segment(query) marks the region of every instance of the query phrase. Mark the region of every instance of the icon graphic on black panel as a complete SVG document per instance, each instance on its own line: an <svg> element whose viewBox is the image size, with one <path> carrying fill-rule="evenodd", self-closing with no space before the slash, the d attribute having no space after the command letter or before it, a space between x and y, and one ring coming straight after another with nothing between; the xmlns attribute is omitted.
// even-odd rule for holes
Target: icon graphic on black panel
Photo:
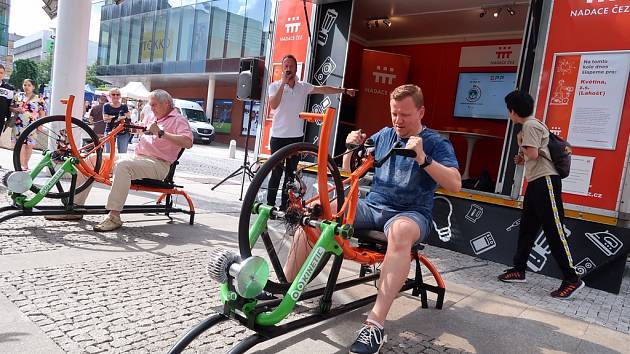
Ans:
<svg viewBox="0 0 630 354"><path fill-rule="evenodd" d="M484 211L482 207L476 204L472 204L468 212L465 216L465 218L469 221L473 223L477 223L475 222L480 219L483 214Z"/></svg>
<svg viewBox="0 0 630 354"><path fill-rule="evenodd" d="M326 45L328 38L328 34L332 28L336 19L338 15L337 11L331 8L327 10L320 29L318 35L317 43L321 46Z"/></svg>
<svg viewBox="0 0 630 354"><path fill-rule="evenodd" d="M623 243L614 235L607 230L602 232L590 233L585 233L586 237L592 242L606 255L610 257L616 254L623 247Z"/></svg>
<svg viewBox="0 0 630 354"><path fill-rule="evenodd" d="M334 71L336 67L336 63L332 59L329 55L315 73L314 77L316 82L320 85L324 85L329 77Z"/></svg>
<svg viewBox="0 0 630 354"><path fill-rule="evenodd" d="M475 254L478 255L496 247L496 243L493 236L490 232L487 232L470 240L470 243Z"/></svg>
<svg viewBox="0 0 630 354"><path fill-rule="evenodd" d="M519 218L520 219L516 219L511 225L506 228L506 231L511 232L514 228L519 227L521 219Z"/></svg>
<svg viewBox="0 0 630 354"><path fill-rule="evenodd" d="M541 231L538 236L534 243L532 250L528 257L527 265L532 271L537 272L541 271L544 267L548 259L547 257L551 252L545 236L544 231ZM564 233L566 238L570 236L572 232L564 224L563 226ZM519 223L520 225L520 218Z"/></svg>
<svg viewBox="0 0 630 354"><path fill-rule="evenodd" d="M324 112L326 108L330 106L332 103L329 97L327 95L322 101L322 102L314 104L312 107L312 112L320 114ZM319 123L318 121L318 125L321 125L320 121Z"/></svg>
<svg viewBox="0 0 630 354"><path fill-rule="evenodd" d="M434 204L441 200L447 203L448 207L448 213L446 218L438 217L434 212L432 222L440 240L444 242L449 242L452 236L451 223L451 217L453 210L452 204L448 198L440 196L434 197Z"/></svg>
<svg viewBox="0 0 630 354"><path fill-rule="evenodd" d="M574 268L576 272L579 276L583 276L592 271L596 266L595 264L590 258L586 257L575 265Z"/></svg>

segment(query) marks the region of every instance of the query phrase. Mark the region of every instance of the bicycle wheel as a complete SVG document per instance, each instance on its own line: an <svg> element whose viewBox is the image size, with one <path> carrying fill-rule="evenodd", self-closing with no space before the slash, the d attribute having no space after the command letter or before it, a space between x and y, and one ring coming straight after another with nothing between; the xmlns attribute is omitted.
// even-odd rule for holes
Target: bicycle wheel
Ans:
<svg viewBox="0 0 630 354"><path fill-rule="evenodd" d="M243 202L240 216L238 233L240 253L243 259L255 255L263 257L270 266L270 277L265 288L268 292L279 294L286 292L291 284L285 277L283 266L288 265L289 252L295 233L302 228L299 223L301 217L309 215L310 211L306 208L305 201L317 195L317 175L313 169L317 164L317 146L310 143L296 143L285 147L273 154L269 160L260 167L248 189ZM258 240L252 249L249 244L249 229L257 217L251 213L253 205L258 202L266 204L275 203L283 193L287 193L289 202L284 217L273 220L269 219L267 225L267 229ZM343 186L339 171L332 158L329 155L327 169L329 187L335 186L329 193L331 200L336 199L337 210L342 206L344 197ZM275 199L273 196L275 190L269 186L269 181L274 169L282 170L286 183L280 183ZM284 171L288 163L295 160L300 161L294 173L286 179ZM313 274L311 281L322 271L330 256L328 252L322 259ZM302 264L291 264L298 270Z"/></svg>
<svg viewBox="0 0 630 354"><path fill-rule="evenodd" d="M42 118L37 120L24 129L16 141L13 157L15 171L22 171L23 167L20 158L28 138L31 137L33 152L27 162L28 168L34 168L40 160L41 152L48 151L52 152L53 167L44 168L35 179L31 188L31 192L38 193L41 188L62 165L66 157L73 157L65 126L65 116L57 115ZM98 142L99 138L90 127L79 119L72 118L72 126L74 138L79 141L77 145L82 159L88 163L95 171L99 171L102 163L102 148L89 156L87 154L94 146L92 142ZM53 189L46 194L47 197L60 199L70 197L71 176L66 175L60 179ZM83 191L93 182L94 178L90 176L81 182L77 181L76 193ZM89 159L94 154L95 158ZM35 132L35 137L31 136Z"/></svg>

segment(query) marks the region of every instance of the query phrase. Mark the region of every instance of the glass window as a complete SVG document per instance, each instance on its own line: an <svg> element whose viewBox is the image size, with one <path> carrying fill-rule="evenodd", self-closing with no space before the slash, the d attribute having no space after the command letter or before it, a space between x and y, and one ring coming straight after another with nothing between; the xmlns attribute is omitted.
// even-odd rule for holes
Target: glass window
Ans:
<svg viewBox="0 0 630 354"><path fill-rule="evenodd" d="M173 8L180 7L181 5L181 0L168 0L168 2L169 6Z"/></svg>
<svg viewBox="0 0 630 354"><path fill-rule="evenodd" d="M266 2L249 0L245 15L247 19L246 26L246 30L244 48L244 57L255 56L260 56L264 54L260 52L262 51L263 30L263 23L266 12Z"/></svg>
<svg viewBox="0 0 630 354"><path fill-rule="evenodd" d="M206 56L208 44L208 37L211 9L211 4L208 2L196 4L195 8L196 14L195 21L194 36L192 44L192 60L204 60Z"/></svg>
<svg viewBox="0 0 630 354"><path fill-rule="evenodd" d="M141 39L140 48L141 52L140 59L142 63L149 63L151 60L151 55L153 47L154 16L154 13L148 13L143 16L142 27L142 35Z"/></svg>
<svg viewBox="0 0 630 354"><path fill-rule="evenodd" d="M210 34L211 37L210 42L210 49L208 52L208 58L224 58L224 51L227 23L227 0L213 1L212 22L212 28Z"/></svg>
<svg viewBox="0 0 630 354"><path fill-rule="evenodd" d="M191 58L191 52L193 36L194 22L195 14L195 10L193 6L187 6L182 8L183 13L181 23L179 54L178 61L189 61Z"/></svg>
<svg viewBox="0 0 630 354"><path fill-rule="evenodd" d="M120 52L118 60L119 64L127 64L129 61L129 42L131 21L131 17L126 17L121 19L120 30L120 48L119 52Z"/></svg>
<svg viewBox="0 0 630 354"><path fill-rule="evenodd" d="M157 0L143 0L143 4L142 11L144 12L148 12L155 11L157 7Z"/></svg>
<svg viewBox="0 0 630 354"><path fill-rule="evenodd" d="M168 19L167 44L166 49L166 61L177 61L177 54L179 39L179 29L181 17L181 9L178 8L169 10Z"/></svg>
<svg viewBox="0 0 630 354"><path fill-rule="evenodd" d="M129 64L136 64L140 62L139 57L140 50L141 44L141 37L142 33L141 32L142 18L138 17L132 17L131 24L130 47Z"/></svg>
<svg viewBox="0 0 630 354"><path fill-rule="evenodd" d="M155 22L155 26L153 42L153 62L162 62L164 57L165 50L169 44L167 41L166 29L167 19L168 15L166 10L158 12L156 16Z"/></svg>
<svg viewBox="0 0 630 354"><path fill-rule="evenodd" d="M116 65L118 57L119 39L119 25L120 19L115 19L117 20L112 20L111 25L110 45L109 56L109 65Z"/></svg>
<svg viewBox="0 0 630 354"><path fill-rule="evenodd" d="M133 0L132 5L131 14L135 15L141 13L142 11L142 1L144 0ZM127 0L126 2L131 2L131 0Z"/></svg>
<svg viewBox="0 0 630 354"><path fill-rule="evenodd" d="M109 40L110 30L110 21L102 21L100 27L100 35L97 61L99 65L107 65L108 63L107 59L108 59Z"/></svg>
<svg viewBox="0 0 630 354"><path fill-rule="evenodd" d="M229 10L228 8L229 16L227 34L227 43L226 58L232 58L241 57L241 55L243 44L243 37L245 21L245 14L246 0L229 0Z"/></svg>

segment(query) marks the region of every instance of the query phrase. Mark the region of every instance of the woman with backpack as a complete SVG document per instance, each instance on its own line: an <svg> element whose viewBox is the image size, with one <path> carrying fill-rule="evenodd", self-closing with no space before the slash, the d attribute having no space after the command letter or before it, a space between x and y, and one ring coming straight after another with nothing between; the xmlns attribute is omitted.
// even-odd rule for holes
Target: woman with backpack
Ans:
<svg viewBox="0 0 630 354"><path fill-rule="evenodd" d="M517 250L514 259L514 267L499 275L498 279L505 282L526 282L525 274L528 259L540 230L541 225L550 249L563 274L563 280L559 288L551 293L553 298L568 299L584 286L584 282L580 280L574 268L571 253L565 236L561 178L555 166L549 149L550 133L547 127L533 116L534 100L527 92L517 90L508 94L505 98L509 117L513 123L522 125L522 130L517 136L519 148L519 154L515 158L515 164L525 164L525 176L528 182L524 198L520 224Z"/></svg>

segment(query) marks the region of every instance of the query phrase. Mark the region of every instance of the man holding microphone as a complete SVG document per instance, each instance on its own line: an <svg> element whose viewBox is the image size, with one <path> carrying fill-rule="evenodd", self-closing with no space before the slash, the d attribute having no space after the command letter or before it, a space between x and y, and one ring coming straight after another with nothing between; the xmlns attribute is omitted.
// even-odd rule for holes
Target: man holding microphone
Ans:
<svg viewBox="0 0 630 354"><path fill-rule="evenodd" d="M269 102L272 111L273 119L271 131L270 148L272 154L284 147L291 144L303 141L304 129L304 123L299 117L299 113L303 111L308 94L337 94L344 93L354 97L356 90L329 86L316 86L304 81L299 81L296 75L297 71L297 60L292 54L286 54L282 60L282 79L271 83L268 88ZM279 167L273 170L268 187L267 204L275 206L278 186L282 177L283 169ZM299 161L295 157L286 164L286 175L291 175L295 170ZM288 197L284 191L287 180L285 175L281 200L280 210L286 209Z"/></svg>

